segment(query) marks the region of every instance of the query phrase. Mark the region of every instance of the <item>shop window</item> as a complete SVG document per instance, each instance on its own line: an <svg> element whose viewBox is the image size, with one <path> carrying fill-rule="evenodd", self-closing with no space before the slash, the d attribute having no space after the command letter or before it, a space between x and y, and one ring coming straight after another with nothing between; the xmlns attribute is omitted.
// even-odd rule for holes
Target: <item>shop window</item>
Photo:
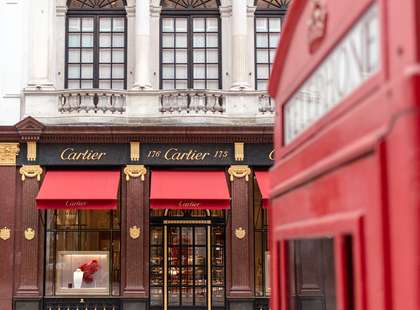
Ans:
<svg viewBox="0 0 420 310"><path fill-rule="evenodd" d="M108 89L126 89L126 84L127 44L126 31L127 27L126 14L124 7L125 1L107 1L75 0L70 2L67 14L66 31L66 43L65 58L66 62L65 79L65 87L69 89L89 89L93 88Z"/></svg>
<svg viewBox="0 0 420 310"><path fill-rule="evenodd" d="M288 258L287 268L288 300L290 310L337 310L336 301L335 268L334 246L333 238L323 238L321 239L305 239L291 240L287 242Z"/></svg>
<svg viewBox="0 0 420 310"><path fill-rule="evenodd" d="M270 262L270 251L268 237L268 210L263 207L263 202L261 193L257 184L257 180L254 178L254 236L255 240L254 244L255 250L255 295L258 297L269 297L271 293L269 272Z"/></svg>
<svg viewBox="0 0 420 310"><path fill-rule="evenodd" d="M119 295L120 275L120 222L118 210L108 210L104 211L88 210L47 210L47 222L46 283L46 296L75 295Z"/></svg>
<svg viewBox="0 0 420 310"><path fill-rule="evenodd" d="M160 83L161 89L219 89L221 85L220 38L220 21L217 1L174 1L168 0L162 2L161 32L160 43L160 58L161 62Z"/></svg>

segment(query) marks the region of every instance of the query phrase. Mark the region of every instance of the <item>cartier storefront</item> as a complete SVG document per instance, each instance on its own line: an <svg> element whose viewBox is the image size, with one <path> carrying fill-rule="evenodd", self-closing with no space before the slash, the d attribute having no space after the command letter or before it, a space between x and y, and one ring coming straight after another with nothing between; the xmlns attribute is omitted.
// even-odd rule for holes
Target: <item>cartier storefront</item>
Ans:
<svg viewBox="0 0 420 310"><path fill-rule="evenodd" d="M2 276L0 287L0 308L6 310L94 310L175 309L267 309L270 290L268 278L267 201L267 172L273 160L271 128L259 126L243 128L221 127L166 127L122 126L104 127L43 125L30 117L0 132L0 195L2 199L2 212L0 216L0 272Z"/></svg>

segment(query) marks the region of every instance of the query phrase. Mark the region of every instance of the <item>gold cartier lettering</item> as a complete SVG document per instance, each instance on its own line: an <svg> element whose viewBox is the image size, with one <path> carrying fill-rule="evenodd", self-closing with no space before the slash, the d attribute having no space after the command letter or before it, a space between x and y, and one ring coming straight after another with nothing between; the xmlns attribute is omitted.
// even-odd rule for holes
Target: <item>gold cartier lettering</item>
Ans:
<svg viewBox="0 0 420 310"><path fill-rule="evenodd" d="M268 156L270 160L274 160L274 150L272 150L269 154L269 156Z"/></svg>
<svg viewBox="0 0 420 310"><path fill-rule="evenodd" d="M83 207L87 205L87 202L85 201L66 201L65 203L66 207L72 208L77 207Z"/></svg>
<svg viewBox="0 0 420 310"><path fill-rule="evenodd" d="M192 208L200 206L200 203L199 202L189 201L180 201L178 204L179 207L190 208Z"/></svg>
<svg viewBox="0 0 420 310"><path fill-rule="evenodd" d="M103 152L96 152L92 150L88 150L88 149L83 152L78 152L76 151L72 148L67 148L62 151L60 158L63 160L77 161L78 160L94 161L98 161L102 159L102 157L105 157L107 153Z"/></svg>
<svg viewBox="0 0 420 310"><path fill-rule="evenodd" d="M207 159L205 158L211 154L207 152L203 153L192 149L186 152L179 151L177 148L170 148L165 152L164 157L166 160L183 161L181 160L197 161L201 161Z"/></svg>

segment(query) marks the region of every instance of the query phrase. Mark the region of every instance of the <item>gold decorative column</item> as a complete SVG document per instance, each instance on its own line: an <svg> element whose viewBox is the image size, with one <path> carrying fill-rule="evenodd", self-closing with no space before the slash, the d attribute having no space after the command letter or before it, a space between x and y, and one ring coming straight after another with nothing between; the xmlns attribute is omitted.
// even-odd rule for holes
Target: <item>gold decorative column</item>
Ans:
<svg viewBox="0 0 420 310"><path fill-rule="evenodd" d="M142 182L143 181L145 180L145 176L147 173L147 168L143 165L127 165L124 169L124 173L126 176L126 181L129 181L131 177L132 178L136 178L140 177Z"/></svg>
<svg viewBox="0 0 420 310"><path fill-rule="evenodd" d="M16 158L19 152L19 143L0 143L0 166L15 166L16 164Z"/></svg>

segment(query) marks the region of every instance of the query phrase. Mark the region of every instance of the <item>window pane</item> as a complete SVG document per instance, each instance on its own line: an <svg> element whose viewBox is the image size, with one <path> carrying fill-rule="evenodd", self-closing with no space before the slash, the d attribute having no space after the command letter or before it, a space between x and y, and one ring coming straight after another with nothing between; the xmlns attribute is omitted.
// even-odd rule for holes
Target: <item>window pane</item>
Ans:
<svg viewBox="0 0 420 310"><path fill-rule="evenodd" d="M93 18L83 18L82 21L82 31L85 32L93 32L94 28L94 22Z"/></svg>
<svg viewBox="0 0 420 310"><path fill-rule="evenodd" d="M84 49L83 51L82 49L82 63L93 63L93 50L88 50Z"/></svg>
<svg viewBox="0 0 420 310"><path fill-rule="evenodd" d="M194 89L203 89L207 88L205 86L205 81L199 80L195 80L194 83Z"/></svg>
<svg viewBox="0 0 420 310"><path fill-rule="evenodd" d="M112 61L115 63L124 63L124 49L114 49L112 53Z"/></svg>
<svg viewBox="0 0 420 310"><path fill-rule="evenodd" d="M119 79L124 78L124 65L117 64L119 65L113 65L112 68L112 77L115 78Z"/></svg>
<svg viewBox="0 0 420 310"><path fill-rule="evenodd" d="M218 34L207 34L207 47L217 47L218 45Z"/></svg>
<svg viewBox="0 0 420 310"><path fill-rule="evenodd" d="M218 77L218 66L216 65L207 65L207 78L213 79L217 79Z"/></svg>
<svg viewBox="0 0 420 310"><path fill-rule="evenodd" d="M112 43L113 47L124 47L124 34L115 34L114 32L112 39Z"/></svg>
<svg viewBox="0 0 420 310"><path fill-rule="evenodd" d="M187 77L187 66L185 65L177 65L176 68L176 78L179 79L186 79Z"/></svg>
<svg viewBox="0 0 420 310"><path fill-rule="evenodd" d="M174 67L171 65L163 65L162 68L162 77L165 79L170 79L174 78Z"/></svg>
<svg viewBox="0 0 420 310"><path fill-rule="evenodd" d="M176 52L176 63L187 63L187 50L185 49L186 50L181 49L177 49Z"/></svg>
<svg viewBox="0 0 420 310"><path fill-rule="evenodd" d="M124 32L125 30L125 22L124 18L114 18L113 21L113 31L118 32Z"/></svg>
<svg viewBox="0 0 420 310"><path fill-rule="evenodd" d="M108 80L100 80L99 83L99 88L102 89L111 89L111 82Z"/></svg>
<svg viewBox="0 0 420 310"><path fill-rule="evenodd" d="M205 63L205 50L199 50L195 49L193 53L193 59L194 63Z"/></svg>
<svg viewBox="0 0 420 310"><path fill-rule="evenodd" d="M80 30L80 18L69 18L68 21L68 28L69 32L79 32Z"/></svg>
<svg viewBox="0 0 420 310"><path fill-rule="evenodd" d="M187 32L187 19L176 18L176 32Z"/></svg>
<svg viewBox="0 0 420 310"><path fill-rule="evenodd" d="M196 47L205 47L205 35L203 34L194 34L193 39L193 46Z"/></svg>
<svg viewBox="0 0 420 310"><path fill-rule="evenodd" d="M110 32L111 30L111 18L100 18L100 32Z"/></svg>
<svg viewBox="0 0 420 310"><path fill-rule="evenodd" d="M257 18L256 21L256 31L259 32L268 32L268 26L267 19L265 18Z"/></svg>
<svg viewBox="0 0 420 310"><path fill-rule="evenodd" d="M102 47L111 47L111 35L109 34L100 34L99 46Z"/></svg>
<svg viewBox="0 0 420 310"><path fill-rule="evenodd" d="M267 90L267 80L258 80L257 83L257 90Z"/></svg>
<svg viewBox="0 0 420 310"><path fill-rule="evenodd" d="M280 32L281 30L281 19L279 18L270 18L269 23L269 27L270 27L269 31L272 32Z"/></svg>
<svg viewBox="0 0 420 310"><path fill-rule="evenodd" d="M257 50L256 59L258 64L259 63L268 63L269 61L268 56L269 50Z"/></svg>
<svg viewBox="0 0 420 310"><path fill-rule="evenodd" d="M162 20L162 31L165 32L174 32L174 20L171 18L165 18L163 19Z"/></svg>
<svg viewBox="0 0 420 310"><path fill-rule="evenodd" d="M176 89L187 89L188 87L187 80L177 80L176 83Z"/></svg>
<svg viewBox="0 0 420 310"><path fill-rule="evenodd" d="M276 48L278 43L279 38L279 34L270 34L270 40L269 38L270 47L272 48Z"/></svg>
<svg viewBox="0 0 420 310"><path fill-rule="evenodd" d="M80 78L80 66L78 65L68 65L68 78Z"/></svg>
<svg viewBox="0 0 420 310"><path fill-rule="evenodd" d="M193 31L196 32L204 32L205 30L205 19L203 18L194 18L193 21Z"/></svg>
<svg viewBox="0 0 420 310"><path fill-rule="evenodd" d="M176 34L176 47L179 48L186 48L187 46L187 34Z"/></svg>
<svg viewBox="0 0 420 310"><path fill-rule="evenodd" d="M210 32L217 32L218 30L218 20L215 18L207 18L207 31Z"/></svg>
<svg viewBox="0 0 420 310"><path fill-rule="evenodd" d="M256 41L257 48L258 47L268 47L268 35L266 34L257 34Z"/></svg>
<svg viewBox="0 0 420 310"><path fill-rule="evenodd" d="M93 66L91 65L82 65L82 68L81 77L85 79L89 79L93 78Z"/></svg>
<svg viewBox="0 0 420 310"><path fill-rule="evenodd" d="M205 66L203 65L194 65L194 79L204 79L205 77Z"/></svg>
<svg viewBox="0 0 420 310"><path fill-rule="evenodd" d="M110 63L111 61L111 50L109 49L100 49L99 56L99 62L102 63Z"/></svg>
<svg viewBox="0 0 420 310"><path fill-rule="evenodd" d="M212 49L211 50L207 50L207 63L218 63L218 50Z"/></svg>
<svg viewBox="0 0 420 310"><path fill-rule="evenodd" d="M112 89L119 90L123 90L124 88L124 81L122 80L113 80L112 83Z"/></svg>
<svg viewBox="0 0 420 310"><path fill-rule="evenodd" d="M172 50L163 50L162 53L162 62L165 63L174 63L174 51Z"/></svg>
<svg viewBox="0 0 420 310"><path fill-rule="evenodd" d="M67 87L69 88L67 89L79 89L80 87L80 83L79 81L75 81L69 80L68 83Z"/></svg>
<svg viewBox="0 0 420 310"><path fill-rule="evenodd" d="M68 46L71 47L80 47L80 35L78 34L69 34L68 39Z"/></svg>
<svg viewBox="0 0 420 310"><path fill-rule="evenodd" d="M215 81L209 80L207 82L207 89L214 90L220 89L219 88L219 81Z"/></svg>
<svg viewBox="0 0 420 310"><path fill-rule="evenodd" d="M93 47L93 34L83 34L82 37L82 47Z"/></svg>
<svg viewBox="0 0 420 310"><path fill-rule="evenodd" d="M174 89L174 81L170 80L172 81L162 81L162 89L166 90L170 89Z"/></svg>
<svg viewBox="0 0 420 310"><path fill-rule="evenodd" d="M93 88L93 84L92 80L86 81L87 80L83 80L81 83L81 88L84 89L89 89Z"/></svg>
<svg viewBox="0 0 420 310"><path fill-rule="evenodd" d="M68 62L71 63L79 63L80 61L80 52L79 50L69 49L68 54Z"/></svg>
<svg viewBox="0 0 420 310"><path fill-rule="evenodd" d="M162 37L162 46L165 47L174 47L174 35L172 34L163 34Z"/></svg>
<svg viewBox="0 0 420 310"><path fill-rule="evenodd" d="M260 79L265 79L269 77L269 66L267 65L257 65L257 78Z"/></svg>
<svg viewBox="0 0 420 310"><path fill-rule="evenodd" d="M272 50L270 50L270 63L273 63L275 58L276 50L274 49Z"/></svg>
<svg viewBox="0 0 420 310"><path fill-rule="evenodd" d="M99 68L99 78L104 79L102 78L107 79L111 77L111 66L109 65L100 65Z"/></svg>

